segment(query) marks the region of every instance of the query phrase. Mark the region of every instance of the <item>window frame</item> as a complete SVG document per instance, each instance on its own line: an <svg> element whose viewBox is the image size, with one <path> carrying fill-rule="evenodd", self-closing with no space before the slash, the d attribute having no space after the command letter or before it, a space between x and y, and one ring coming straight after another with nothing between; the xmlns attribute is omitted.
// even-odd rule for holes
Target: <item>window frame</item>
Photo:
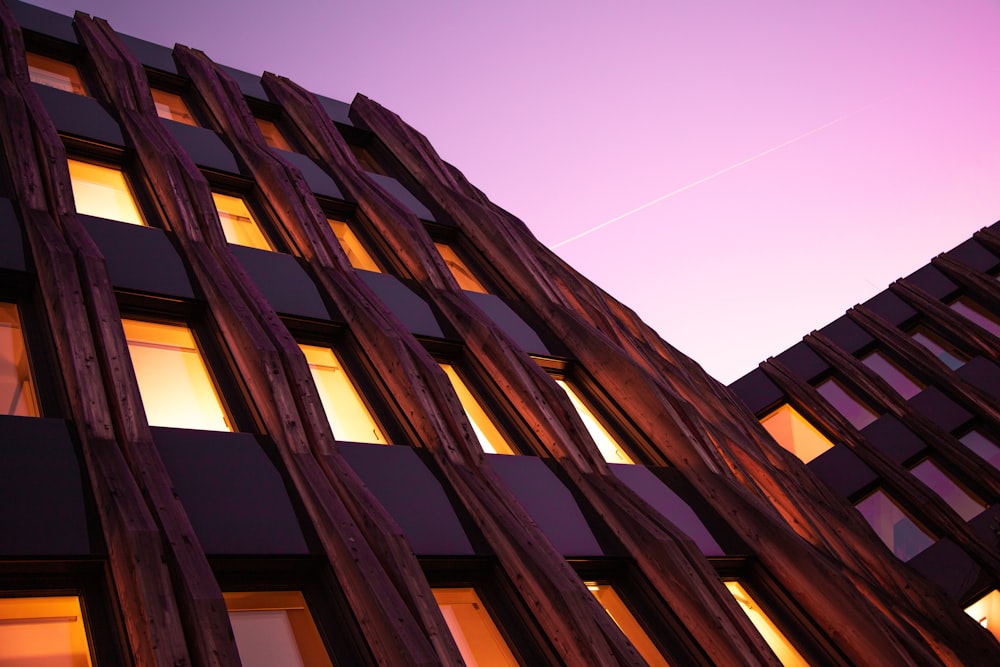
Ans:
<svg viewBox="0 0 1000 667"><path fill-rule="evenodd" d="M40 302L40 297L32 279L25 274L12 274L8 276L6 271L0 270L3 286L0 290L0 302L15 305L19 316L21 333L30 371L38 413L37 418L60 417L68 414L68 403L61 380L62 376L58 369L58 354L51 336L44 307Z"/></svg>
<svg viewBox="0 0 1000 667"><path fill-rule="evenodd" d="M295 246L259 188L255 182L227 174L201 169L208 181L211 193L241 199L250 213L257 227L271 248L266 250L252 246L247 246L230 242L225 236L225 231L220 222L220 229L227 244L296 256Z"/></svg>
<svg viewBox="0 0 1000 667"><path fill-rule="evenodd" d="M154 222L163 218L159 215L151 216L150 212L154 210L159 213L158 208L149 206L152 198L145 187L139 187L138 181L145 183L142 179L132 178L135 168L133 156L129 151L108 147L85 144L82 139L68 137L61 135L67 150L67 174L69 167L68 160L119 171L123 178L133 203L139 214L141 224L81 212L76 209L76 198L74 192L74 208L77 214L100 219L143 227L158 227Z"/></svg>
<svg viewBox="0 0 1000 667"><path fill-rule="evenodd" d="M32 40L25 38L25 60L31 82L37 85L44 86L70 94L94 98L90 91L94 88L85 67L80 66L83 61L82 54L76 49L54 47L52 41L40 40ZM74 89L68 91L59 87L35 81L30 76L30 64L27 59L29 55L35 56L71 66L76 72L82 92L78 92Z"/></svg>

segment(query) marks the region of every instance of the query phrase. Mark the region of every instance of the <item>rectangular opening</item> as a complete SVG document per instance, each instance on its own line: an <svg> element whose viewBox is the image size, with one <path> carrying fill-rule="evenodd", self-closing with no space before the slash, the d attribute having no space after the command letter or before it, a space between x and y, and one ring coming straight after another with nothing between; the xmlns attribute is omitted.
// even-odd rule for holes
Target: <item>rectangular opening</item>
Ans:
<svg viewBox="0 0 1000 667"><path fill-rule="evenodd" d="M904 512L899 505L882 490L878 489L855 504L856 508L871 526L879 537L894 554L903 561L907 561L934 543L935 539Z"/></svg>
<svg viewBox="0 0 1000 667"><path fill-rule="evenodd" d="M39 416L40 412L32 378L28 357L21 326L18 310L15 304L0 302L0 406L1 414L23 416Z"/></svg>
<svg viewBox="0 0 1000 667"><path fill-rule="evenodd" d="M243 667L333 667L328 653L303 596L300 591L258 591L254 592L227 592L223 594Z"/></svg>
<svg viewBox="0 0 1000 667"><path fill-rule="evenodd" d="M998 446L978 430L973 429L959 438L960 442L994 467L1000 469L1000 446Z"/></svg>
<svg viewBox="0 0 1000 667"><path fill-rule="evenodd" d="M950 308L964 317L1000 339L1000 321L995 314L991 313L987 308L967 297L961 297L950 304Z"/></svg>
<svg viewBox="0 0 1000 667"><path fill-rule="evenodd" d="M349 262L353 268L375 272L381 272L380 268L347 222L334 219L326 218L334 233Z"/></svg>
<svg viewBox="0 0 1000 667"><path fill-rule="evenodd" d="M451 246L444 243L436 242L434 244L451 273L461 289L481 293L488 293L488 291L472 272Z"/></svg>
<svg viewBox="0 0 1000 667"><path fill-rule="evenodd" d="M151 88L151 92L158 117L193 126L199 126L184 98L179 94L155 88Z"/></svg>
<svg viewBox="0 0 1000 667"><path fill-rule="evenodd" d="M878 351L874 351L861 359L862 363L877 374L905 399L909 399L921 391L924 386Z"/></svg>
<svg viewBox="0 0 1000 667"><path fill-rule="evenodd" d="M441 363L441 367L449 378L477 438L484 452L512 455L516 453L501 433L482 406L469 389L452 365Z"/></svg>
<svg viewBox="0 0 1000 667"><path fill-rule="evenodd" d="M966 613L979 623L983 627L990 631L1000 641L1000 591L994 589L965 608Z"/></svg>
<svg viewBox="0 0 1000 667"><path fill-rule="evenodd" d="M30 81L35 83L68 92L84 96L88 94L77 66L70 63L34 53L28 52L26 56Z"/></svg>
<svg viewBox="0 0 1000 667"><path fill-rule="evenodd" d="M564 390L605 460L610 463L634 464L633 460L625 451L590 409L573 389L565 380L557 379L556 383Z"/></svg>
<svg viewBox="0 0 1000 667"><path fill-rule="evenodd" d="M309 366L333 434L337 440L376 444L388 444L385 437L353 383L346 373L340 360L331 348L300 344Z"/></svg>
<svg viewBox="0 0 1000 667"><path fill-rule="evenodd" d="M137 225L145 225L133 194L123 172L120 168L104 166L68 158L68 164L75 204L78 213Z"/></svg>
<svg viewBox="0 0 1000 667"><path fill-rule="evenodd" d="M911 338L926 348L942 362L952 370L956 370L964 365L968 360L968 356L936 334L921 325L910 331Z"/></svg>
<svg viewBox="0 0 1000 667"><path fill-rule="evenodd" d="M835 446L797 411L791 405L785 404L773 412L761 419L761 423L778 444L798 457L804 463L808 463Z"/></svg>
<svg viewBox="0 0 1000 667"><path fill-rule="evenodd" d="M940 496L954 511L967 522L982 512L986 507L985 503L971 495L961 487L933 461L926 459L911 467L909 472Z"/></svg>
<svg viewBox="0 0 1000 667"><path fill-rule="evenodd" d="M290 152L296 152L279 128L273 121L260 118L255 116L256 123L262 134L267 145L273 148Z"/></svg>
<svg viewBox="0 0 1000 667"><path fill-rule="evenodd" d="M782 664L786 667L809 667L809 664L748 592L744 586L738 581L724 581L725 585L747 615L754 626Z"/></svg>
<svg viewBox="0 0 1000 667"><path fill-rule="evenodd" d="M879 416L864 404L850 392L834 379L830 378L816 386L817 392L822 396L839 412L859 430L874 421Z"/></svg>
<svg viewBox="0 0 1000 667"><path fill-rule="evenodd" d="M647 663L652 667L667 667L668 664L639 622L626 605L615 589L611 585L594 582L585 582L587 587L604 608Z"/></svg>
<svg viewBox="0 0 1000 667"><path fill-rule="evenodd" d="M434 588L433 593L446 622L467 665L493 666L500 667L506 666L515 667L518 663L500 632L497 626L473 588Z"/></svg>
<svg viewBox="0 0 1000 667"><path fill-rule="evenodd" d="M91 648L83 618L79 598L75 596L0 598L0 665L30 667L90 667L93 663Z"/></svg>
<svg viewBox="0 0 1000 667"><path fill-rule="evenodd" d="M225 237L228 243L270 251L276 250L265 235L260 226L242 197L227 195L213 191L212 195L217 209Z"/></svg>

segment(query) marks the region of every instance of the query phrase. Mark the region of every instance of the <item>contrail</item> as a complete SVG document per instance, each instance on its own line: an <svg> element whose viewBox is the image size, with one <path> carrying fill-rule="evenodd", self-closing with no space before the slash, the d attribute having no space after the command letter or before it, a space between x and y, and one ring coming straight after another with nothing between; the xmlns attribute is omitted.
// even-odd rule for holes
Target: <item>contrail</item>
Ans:
<svg viewBox="0 0 1000 667"><path fill-rule="evenodd" d="M818 133L900 93L902 89L892 94L888 95L800 134L796 136L701 178L669 192L604 222L600 223L549 247L555 249L585 237L610 225L706 182Z"/></svg>

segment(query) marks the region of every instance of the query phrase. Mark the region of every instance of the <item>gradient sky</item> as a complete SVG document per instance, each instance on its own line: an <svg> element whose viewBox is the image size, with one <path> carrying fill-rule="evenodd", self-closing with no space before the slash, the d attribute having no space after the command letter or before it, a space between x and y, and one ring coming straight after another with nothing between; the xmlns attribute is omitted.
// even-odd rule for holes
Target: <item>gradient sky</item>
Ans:
<svg viewBox="0 0 1000 667"><path fill-rule="evenodd" d="M667 2L653 0L480 2L465 0L332 2L328 0L175 0L148 4L135 0L35 0L37 4L68 14L76 9L108 19L115 29L153 42L198 47L218 62L256 73L273 70L320 94L348 101L359 91L399 113L495 202L523 219L537 236L579 270L633 309L663 337L728 383L887 286L1000 218L1000 3L972 0L839 0L833 3L786 0Z"/></svg>

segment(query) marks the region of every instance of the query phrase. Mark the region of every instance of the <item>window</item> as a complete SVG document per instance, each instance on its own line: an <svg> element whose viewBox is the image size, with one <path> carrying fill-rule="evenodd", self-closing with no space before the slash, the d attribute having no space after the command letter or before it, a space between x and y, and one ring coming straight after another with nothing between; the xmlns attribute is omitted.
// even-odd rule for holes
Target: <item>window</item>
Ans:
<svg viewBox="0 0 1000 667"><path fill-rule="evenodd" d="M996 468L1000 469L1000 448L979 431L973 430L958 439L978 456L979 456Z"/></svg>
<svg viewBox="0 0 1000 667"><path fill-rule="evenodd" d="M76 66L70 63L28 52L26 56L30 80L35 83L79 95L86 96L87 92L82 80L80 73Z"/></svg>
<svg viewBox="0 0 1000 667"><path fill-rule="evenodd" d="M327 220L352 267L373 272L381 272L379 267L360 241L347 222L328 218Z"/></svg>
<svg viewBox="0 0 1000 667"><path fill-rule="evenodd" d="M874 351L861 359L862 363L880 376L898 393L905 399L911 398L922 390L923 386L916 381L878 351Z"/></svg>
<svg viewBox="0 0 1000 667"><path fill-rule="evenodd" d="M910 472L918 479L940 496L951 508L965 520L968 521L980 513L986 507L984 503L972 497L964 490L933 462L929 460L925 460L910 468Z"/></svg>
<svg viewBox="0 0 1000 667"><path fill-rule="evenodd" d="M469 291L484 293L489 292L473 274L451 246L443 243L434 243L435 246L461 289Z"/></svg>
<svg viewBox="0 0 1000 667"><path fill-rule="evenodd" d="M161 426L220 431L233 431L232 427L192 333L186 326L123 319L122 323L148 422L152 426Z"/></svg>
<svg viewBox="0 0 1000 667"><path fill-rule="evenodd" d="M835 446L825 437L818 430L790 405L784 404L773 412L761 419L761 423L778 444L795 455L806 464Z"/></svg>
<svg viewBox="0 0 1000 667"><path fill-rule="evenodd" d="M516 453L497 428L492 420L451 365L442 363L441 367L449 378L483 450L488 453L511 454Z"/></svg>
<svg viewBox="0 0 1000 667"><path fill-rule="evenodd" d="M223 594L243 667L332 667L326 648L300 591L261 591L257 592L228 592Z"/></svg>
<svg viewBox="0 0 1000 667"><path fill-rule="evenodd" d="M121 169L68 159L68 165L77 213L138 225L145 225L124 174Z"/></svg>
<svg viewBox="0 0 1000 667"><path fill-rule="evenodd" d="M666 666L668 664L648 635L612 586L595 582L586 582L587 587L604 608L647 663L652 667Z"/></svg>
<svg viewBox="0 0 1000 667"><path fill-rule="evenodd" d="M754 626L782 664L787 667L794 666L808 667L809 664L766 614L738 581L724 581L726 587L735 598Z"/></svg>
<svg viewBox="0 0 1000 667"><path fill-rule="evenodd" d="M278 149L290 152L295 152L293 148L282 133L276 124L272 121L255 117L255 120L268 146L272 148Z"/></svg>
<svg viewBox="0 0 1000 667"><path fill-rule="evenodd" d="M74 596L47 597L0 598L0 665L89 667L93 664L92 657L79 599Z"/></svg>
<svg viewBox="0 0 1000 667"><path fill-rule="evenodd" d="M876 491L854 505L890 550L900 559L906 561L919 553L936 541L908 516L902 510L887 494L880 490Z"/></svg>
<svg viewBox="0 0 1000 667"><path fill-rule="evenodd" d="M938 359L952 370L956 370L962 366L968 361L968 357L952 345L923 327L918 327L910 333L913 340L922 345L935 355Z"/></svg>
<svg viewBox="0 0 1000 667"><path fill-rule="evenodd" d="M876 419L877 415L849 392L837 381L831 378L816 386L816 390L839 412L859 430Z"/></svg>
<svg viewBox="0 0 1000 667"><path fill-rule="evenodd" d="M497 626L486 609L473 588L433 588L433 594L464 660L470 667L475 665L495 667L514 666L518 664Z"/></svg>
<svg viewBox="0 0 1000 667"><path fill-rule="evenodd" d="M17 307L10 303L0 303L0 414L26 416L39 416L40 412L35 394Z"/></svg>
<svg viewBox="0 0 1000 667"><path fill-rule="evenodd" d="M563 380L556 379L556 383L563 388L605 460L610 463L633 464L633 460L615 440L593 413L582 401L574 390Z"/></svg>
<svg viewBox="0 0 1000 667"><path fill-rule="evenodd" d="M193 126L199 126L183 97L179 94L154 88L151 90L154 103L157 113L160 118L182 123Z"/></svg>
<svg viewBox="0 0 1000 667"><path fill-rule="evenodd" d="M1000 322L995 315L989 312L986 308L966 297L961 297L950 304L950 308L981 327L995 336L1000 337Z"/></svg>
<svg viewBox="0 0 1000 667"><path fill-rule="evenodd" d="M388 444L385 438L336 355L331 348L300 344L309 366L332 431L337 440L378 444Z"/></svg>
<svg viewBox="0 0 1000 667"><path fill-rule="evenodd" d="M275 250L262 231L259 224L252 214L243 198L219 193L213 191L212 195L220 218L225 237L228 243L271 251Z"/></svg>
<svg viewBox="0 0 1000 667"><path fill-rule="evenodd" d="M1000 641L1000 591L994 589L967 607L965 611L983 627L987 629Z"/></svg>

